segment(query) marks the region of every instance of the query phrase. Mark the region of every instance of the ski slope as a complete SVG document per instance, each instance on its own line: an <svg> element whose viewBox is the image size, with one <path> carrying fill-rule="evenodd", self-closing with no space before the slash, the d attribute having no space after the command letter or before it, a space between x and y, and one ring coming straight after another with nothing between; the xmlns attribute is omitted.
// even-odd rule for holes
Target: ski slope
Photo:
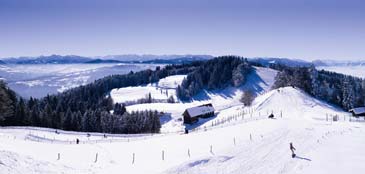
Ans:
<svg viewBox="0 0 365 174"><path fill-rule="evenodd" d="M6 128L0 128L0 173L125 173L258 173L346 173L350 172L357 174L363 173L365 166L361 163L365 160L365 156L362 151L365 140L365 132L364 122L350 122L348 114L335 107L313 98L298 89L287 87L264 93L256 98L252 107L223 110L228 114L236 114L240 111L246 110L244 117L204 130L199 130L188 134L174 133L151 135L107 135L107 139L100 134L93 134L89 137L84 133L60 131L58 135L51 129L25 128L10 127ZM291 158L289 147L289 142L293 142L298 158ZM340 115L340 121L334 122L326 119L326 115ZM271 112L275 114L276 119L267 119L266 111ZM77 145L74 140L80 137L81 143Z"/></svg>

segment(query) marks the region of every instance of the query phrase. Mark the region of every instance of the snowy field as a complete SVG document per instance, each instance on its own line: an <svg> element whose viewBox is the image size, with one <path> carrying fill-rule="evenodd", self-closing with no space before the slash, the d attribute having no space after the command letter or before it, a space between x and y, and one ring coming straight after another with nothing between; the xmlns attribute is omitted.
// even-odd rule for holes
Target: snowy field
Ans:
<svg viewBox="0 0 365 174"><path fill-rule="evenodd" d="M169 76L165 78L161 79L160 79L158 83L150 84L144 86L130 87L121 88L117 89L113 89L110 93L115 103L122 103L130 101L136 101L136 100L144 98L150 94L152 98L159 100L166 100L171 96L173 96L176 100L176 90L177 86L181 84L186 75L176 75L172 76Z"/></svg>
<svg viewBox="0 0 365 174"><path fill-rule="evenodd" d="M322 69L329 71L331 71L348 75L357 76L355 77L365 78L365 67L364 65L362 66L325 66L315 67L319 70L323 70Z"/></svg>
<svg viewBox="0 0 365 174"><path fill-rule="evenodd" d="M283 174L302 173L348 173L361 174L365 169L365 155L362 150L365 142L365 132L364 122L350 117L348 113L311 97L298 89L288 87L263 93L255 100L253 106L249 108L240 106L235 109L229 108L220 112L236 116L231 120L208 128L190 132L189 134L175 133L148 135L114 135L92 134L89 138L86 133L69 132L61 131L57 135L53 129L22 128L12 127L0 129L0 173L104 173L108 174L117 173L187 173L191 174L210 173L279 173ZM293 142L298 158L291 158L289 147L289 142ZM273 112L276 119L268 119L266 114ZM331 119L334 115L338 115L340 119L336 122ZM81 140L81 144L75 144L76 137ZM210 121L218 120L220 118L216 117Z"/></svg>
<svg viewBox="0 0 365 174"><path fill-rule="evenodd" d="M27 98L31 96L36 97L42 97L48 94L54 94L75 87L86 84L108 75L117 74L125 74L131 71L140 71L146 69L154 69L158 64L46 64L28 65L30 64L22 65L5 65L0 65L0 77L6 79L8 86L20 95Z"/></svg>

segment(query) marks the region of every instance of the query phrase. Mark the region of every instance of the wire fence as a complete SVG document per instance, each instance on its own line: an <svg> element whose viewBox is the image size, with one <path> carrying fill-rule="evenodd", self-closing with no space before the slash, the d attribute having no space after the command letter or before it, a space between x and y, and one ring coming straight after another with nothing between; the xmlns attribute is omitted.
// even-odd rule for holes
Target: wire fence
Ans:
<svg viewBox="0 0 365 174"><path fill-rule="evenodd" d="M51 129L47 128L29 127L3 127L0 129L22 129L29 132L23 138L24 140L28 140L32 141L49 143L72 144L91 144L102 143L125 142L144 140L157 137L161 137L171 135L200 132L205 131L226 127L258 120L269 119L268 116L273 113L275 119L281 119L285 113L283 114L282 110L277 111L271 110L261 111L257 111L253 108L244 108L236 111L236 114L227 115L227 114L216 117L212 119L209 118L203 119L201 125L191 129L187 130L182 129L180 130L170 131L161 133L141 134L109 134L101 133L81 132L77 132L58 130ZM327 113L326 112L325 121L331 123L340 121L359 122L365 122L365 118L357 117L353 117L349 115L343 115ZM14 136L13 138L15 139L18 137Z"/></svg>

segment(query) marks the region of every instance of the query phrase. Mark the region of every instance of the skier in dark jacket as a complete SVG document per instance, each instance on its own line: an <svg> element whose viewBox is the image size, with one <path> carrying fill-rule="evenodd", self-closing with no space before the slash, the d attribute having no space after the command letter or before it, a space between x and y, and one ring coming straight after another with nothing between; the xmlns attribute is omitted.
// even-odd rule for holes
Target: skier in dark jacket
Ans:
<svg viewBox="0 0 365 174"><path fill-rule="evenodd" d="M293 152L296 150L291 141L290 145L290 149L292 153L292 156L293 158L297 155Z"/></svg>

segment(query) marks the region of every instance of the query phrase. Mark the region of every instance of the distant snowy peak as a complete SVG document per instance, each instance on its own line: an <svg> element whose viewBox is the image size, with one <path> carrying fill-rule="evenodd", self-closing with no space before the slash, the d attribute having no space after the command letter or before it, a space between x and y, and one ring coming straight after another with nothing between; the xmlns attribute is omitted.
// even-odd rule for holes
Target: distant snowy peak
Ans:
<svg viewBox="0 0 365 174"><path fill-rule="evenodd" d="M271 64L280 64L293 67L306 66L310 66L311 64L311 62L304 61L304 60L297 59L281 58L249 58L248 61L261 64L261 65L268 66Z"/></svg>
<svg viewBox="0 0 365 174"><path fill-rule="evenodd" d="M331 60L314 60L312 63L316 66L365 66L365 60L353 61L347 61Z"/></svg>

